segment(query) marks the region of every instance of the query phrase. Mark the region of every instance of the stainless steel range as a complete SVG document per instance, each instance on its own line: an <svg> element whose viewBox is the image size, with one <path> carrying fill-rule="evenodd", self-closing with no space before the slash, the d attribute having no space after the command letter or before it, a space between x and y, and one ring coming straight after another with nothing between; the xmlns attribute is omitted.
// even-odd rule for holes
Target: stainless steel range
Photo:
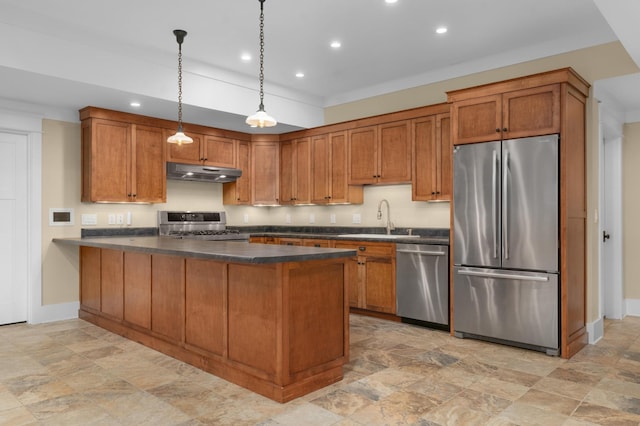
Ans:
<svg viewBox="0 0 640 426"><path fill-rule="evenodd" d="M208 240L212 241L227 240L238 240L249 241L249 234L241 233L236 230L230 230L226 229L226 212L202 212L180 211L158 211L158 217L159 235L177 238Z"/></svg>

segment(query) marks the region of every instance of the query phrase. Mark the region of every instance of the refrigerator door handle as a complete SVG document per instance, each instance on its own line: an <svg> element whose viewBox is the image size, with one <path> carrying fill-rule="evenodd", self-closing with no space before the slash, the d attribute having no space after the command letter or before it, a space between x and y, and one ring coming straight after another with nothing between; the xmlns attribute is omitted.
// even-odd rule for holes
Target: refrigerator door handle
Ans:
<svg viewBox="0 0 640 426"><path fill-rule="evenodd" d="M509 234L508 197L509 161L509 151L505 150L504 153L503 184L503 205L502 212L503 234L504 259L509 259Z"/></svg>
<svg viewBox="0 0 640 426"><path fill-rule="evenodd" d="M492 160L492 211L493 233L493 247L494 251L493 255L494 259L498 257L497 236L497 225L498 227L497 218L497 163L498 159L496 150L494 150Z"/></svg>
<svg viewBox="0 0 640 426"><path fill-rule="evenodd" d="M492 278L519 280L534 281L545 282L549 281L548 276L535 276L514 274L504 273L499 273L487 272L464 270L459 270L458 274L462 275Z"/></svg>

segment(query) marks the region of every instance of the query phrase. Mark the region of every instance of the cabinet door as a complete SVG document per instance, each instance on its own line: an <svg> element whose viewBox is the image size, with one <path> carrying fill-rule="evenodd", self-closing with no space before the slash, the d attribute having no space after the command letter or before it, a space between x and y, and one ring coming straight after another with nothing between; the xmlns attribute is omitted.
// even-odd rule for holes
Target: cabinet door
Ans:
<svg viewBox="0 0 640 426"><path fill-rule="evenodd" d="M412 124L413 136L413 155L412 166L413 170L412 179L412 201L430 201L434 199L436 195L437 169L436 135L437 127L435 115L414 120Z"/></svg>
<svg viewBox="0 0 640 426"><path fill-rule="evenodd" d="M501 95L487 96L455 102L452 105L452 117L453 139L453 145L478 142L498 140L501 138L502 118L502 99Z"/></svg>
<svg viewBox="0 0 640 426"><path fill-rule="evenodd" d="M188 164L202 164L203 155L202 154L204 139L203 135L185 131L185 134L193 139L193 143L180 145L172 143L167 143L167 161ZM167 138L175 133L175 129L165 129L164 136L165 143Z"/></svg>
<svg viewBox="0 0 640 426"><path fill-rule="evenodd" d="M379 145L378 154L378 182L383 183L405 183L411 181L411 146L410 133L411 135L410 120L384 124L378 126Z"/></svg>
<svg viewBox="0 0 640 426"><path fill-rule="evenodd" d="M130 200L139 202L160 203L166 202L166 178L165 155L165 144L164 133L162 129L153 127L137 125L133 125L132 156L132 190Z"/></svg>
<svg viewBox="0 0 640 426"><path fill-rule="evenodd" d="M101 249L92 247L82 246L80 248L80 303L82 308L88 308L96 311L100 311L101 303Z"/></svg>
<svg viewBox="0 0 640 426"><path fill-rule="evenodd" d="M349 307L364 308L364 289L363 268L363 264L357 256L349 259L345 262L347 286L348 298Z"/></svg>
<svg viewBox="0 0 640 426"><path fill-rule="evenodd" d="M236 141L232 139L216 136L204 135L203 153L202 160L205 165L208 165L233 168L236 167Z"/></svg>
<svg viewBox="0 0 640 426"><path fill-rule="evenodd" d="M280 145L280 204L285 205L294 204L295 200L294 189L294 181L295 169L294 154L295 148L293 139L290 141L283 141Z"/></svg>
<svg viewBox="0 0 640 426"><path fill-rule="evenodd" d="M223 184L223 204L238 205L246 205L251 203L251 187L250 152L250 146L249 142L243 141L238 141L236 153L237 154L236 163L236 167L242 170L242 176L235 181Z"/></svg>
<svg viewBox="0 0 640 426"><path fill-rule="evenodd" d="M309 204L311 199L311 184L310 180L311 174L311 147L310 138L300 138L295 141L294 158L294 168L295 172L293 185L294 189L294 204Z"/></svg>
<svg viewBox="0 0 640 426"><path fill-rule="evenodd" d="M118 250L106 249L101 249L101 311L105 314L120 320L123 319L124 305L124 297L123 266L123 252Z"/></svg>
<svg viewBox="0 0 640 426"><path fill-rule="evenodd" d="M314 247L323 247L327 248L331 247L331 240L319 239L302 239L302 244L303 246Z"/></svg>
<svg viewBox="0 0 640 426"><path fill-rule="evenodd" d="M318 204L324 204L329 202L330 188L330 163L329 135L319 135L312 138L310 143L311 145L311 188L310 193L311 203ZM346 182L346 174L345 176L345 184Z"/></svg>
<svg viewBox="0 0 640 426"><path fill-rule="evenodd" d="M143 253L131 252L124 252L124 320L131 323L146 329L151 329L151 255Z"/></svg>
<svg viewBox="0 0 640 426"><path fill-rule="evenodd" d="M436 176L437 180L436 185L437 199L445 201L451 201L453 192L452 152L451 129L451 120L449 114L439 114L436 119L437 156L436 167L437 171Z"/></svg>
<svg viewBox="0 0 640 426"><path fill-rule="evenodd" d="M185 271L185 259L180 257L165 255L152 255L152 261L151 326L152 331L166 337L175 342L182 342L184 334L184 293Z"/></svg>
<svg viewBox="0 0 640 426"><path fill-rule="evenodd" d="M252 195L251 199L251 203L255 205L277 205L279 202L279 142L253 142L251 153L251 191Z"/></svg>
<svg viewBox="0 0 640 426"><path fill-rule="evenodd" d="M366 256L365 308L371 310L388 313L395 313L396 309L395 280L395 267L393 258L385 257L378 257Z"/></svg>
<svg viewBox="0 0 640 426"><path fill-rule="evenodd" d="M131 124L101 119L83 120L82 127L82 175L83 179L82 188L82 202L89 202L101 201L106 202L124 202L129 201L127 194L131 192L130 183L131 161Z"/></svg>
<svg viewBox="0 0 640 426"><path fill-rule="evenodd" d="M283 237L279 238L279 244L282 245L297 246L301 246L302 244L302 240L298 238L286 238Z"/></svg>
<svg viewBox="0 0 640 426"><path fill-rule="evenodd" d="M185 343L222 356L225 350L226 324L226 264L209 260L186 258L185 300Z"/></svg>
<svg viewBox="0 0 640 426"><path fill-rule="evenodd" d="M378 149L377 126L369 126L348 131L348 180L349 184L365 184L376 183L379 176L379 172L377 167L378 161Z"/></svg>
<svg viewBox="0 0 640 426"><path fill-rule="evenodd" d="M560 84L551 85L504 93L502 97L503 109L502 125L503 131L502 139L511 139L532 136L559 133L560 129Z"/></svg>

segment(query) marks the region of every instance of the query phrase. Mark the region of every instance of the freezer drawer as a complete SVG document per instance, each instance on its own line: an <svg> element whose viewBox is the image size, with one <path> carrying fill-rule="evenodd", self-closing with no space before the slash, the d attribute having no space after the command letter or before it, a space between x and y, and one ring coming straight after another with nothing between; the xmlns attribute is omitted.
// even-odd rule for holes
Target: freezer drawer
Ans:
<svg viewBox="0 0 640 426"><path fill-rule="evenodd" d="M556 355L559 347L558 334L558 276L554 274L546 274L507 270L454 267L454 329L457 335L463 336L466 334L511 342L547 352Z"/></svg>
<svg viewBox="0 0 640 426"><path fill-rule="evenodd" d="M401 317L447 326L449 322L449 267L448 246L434 245L396 244L396 314Z"/></svg>

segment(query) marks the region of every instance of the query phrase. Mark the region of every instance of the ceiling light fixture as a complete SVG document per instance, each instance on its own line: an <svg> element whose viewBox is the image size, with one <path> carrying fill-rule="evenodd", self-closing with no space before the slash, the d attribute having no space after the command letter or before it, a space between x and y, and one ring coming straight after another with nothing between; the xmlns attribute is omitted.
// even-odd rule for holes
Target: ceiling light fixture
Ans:
<svg viewBox="0 0 640 426"><path fill-rule="evenodd" d="M443 34L447 32L448 31L447 27L439 27L436 29L436 33L439 34Z"/></svg>
<svg viewBox="0 0 640 426"><path fill-rule="evenodd" d="M246 119L246 123L252 127L272 127L278 124L276 120L265 112L263 103L264 93L263 87L264 81L264 67L263 63L264 59L264 0L258 0L260 3L260 71L259 75L260 91L260 104L257 112Z"/></svg>
<svg viewBox="0 0 640 426"><path fill-rule="evenodd" d="M331 42L330 46L335 49L339 48L341 47L341 43L338 41L335 41Z"/></svg>
<svg viewBox="0 0 640 426"><path fill-rule="evenodd" d="M179 46L178 55L178 128L176 133L167 139L167 143L174 143L180 145L193 143L193 139L190 137L184 134L182 126L182 44L187 33L187 31L175 29L173 32L176 37L177 42Z"/></svg>
<svg viewBox="0 0 640 426"><path fill-rule="evenodd" d="M298 78L302 78L306 75L302 72L298 72L294 75Z"/></svg>

